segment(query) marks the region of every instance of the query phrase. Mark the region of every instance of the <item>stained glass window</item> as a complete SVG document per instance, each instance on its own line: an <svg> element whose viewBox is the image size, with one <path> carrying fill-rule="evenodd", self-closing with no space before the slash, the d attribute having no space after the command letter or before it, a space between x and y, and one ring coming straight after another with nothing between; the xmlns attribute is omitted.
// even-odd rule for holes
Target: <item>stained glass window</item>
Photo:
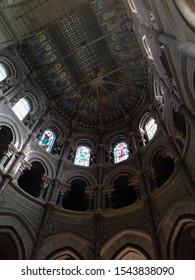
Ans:
<svg viewBox="0 0 195 280"><path fill-rule="evenodd" d="M0 82L3 81L6 77L7 79L8 73L8 72L5 66L1 63L0 64Z"/></svg>
<svg viewBox="0 0 195 280"><path fill-rule="evenodd" d="M12 108L12 109L17 116L22 122L24 119L28 114L31 110L31 106L29 100L26 98L24 97L20 99Z"/></svg>
<svg viewBox="0 0 195 280"><path fill-rule="evenodd" d="M90 157L91 151L89 146L81 145L79 146L78 146L75 157L74 164L76 165L85 166L89 166L90 162Z"/></svg>
<svg viewBox="0 0 195 280"><path fill-rule="evenodd" d="M114 163L116 163L126 160L129 156L129 151L128 146L125 142L121 141L122 142L118 142L114 147L114 152L113 150L114 156Z"/></svg>
<svg viewBox="0 0 195 280"><path fill-rule="evenodd" d="M44 148L47 152L51 152L51 150L53 146L56 139L56 136L54 132L48 129L44 131L38 142L39 145Z"/></svg>
<svg viewBox="0 0 195 280"><path fill-rule="evenodd" d="M145 125L145 130L147 134L149 140L151 140L155 134L157 130L157 124L156 124L154 119L152 118L148 120Z"/></svg>

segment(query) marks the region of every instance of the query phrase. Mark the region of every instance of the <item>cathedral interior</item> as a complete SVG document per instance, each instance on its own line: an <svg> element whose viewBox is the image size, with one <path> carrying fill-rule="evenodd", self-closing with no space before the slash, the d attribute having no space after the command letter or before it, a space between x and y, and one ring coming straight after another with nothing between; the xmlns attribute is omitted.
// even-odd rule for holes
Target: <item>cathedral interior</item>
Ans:
<svg viewBox="0 0 195 280"><path fill-rule="evenodd" d="M192 0L12 0L0 0L0 260L195 260L195 35L195 4Z"/></svg>

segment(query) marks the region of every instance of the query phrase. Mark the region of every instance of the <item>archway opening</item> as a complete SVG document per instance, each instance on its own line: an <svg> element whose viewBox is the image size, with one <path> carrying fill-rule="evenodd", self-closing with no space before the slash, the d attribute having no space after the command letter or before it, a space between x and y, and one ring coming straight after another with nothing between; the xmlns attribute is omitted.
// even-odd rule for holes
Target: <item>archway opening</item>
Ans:
<svg viewBox="0 0 195 280"><path fill-rule="evenodd" d="M135 192L133 188L129 186L129 177L128 177L124 175L119 177L114 181L114 182L113 186L114 190L112 198L113 208L117 209L120 208L125 207L132 204L136 201L137 197Z"/></svg>
<svg viewBox="0 0 195 280"><path fill-rule="evenodd" d="M31 169L26 171L22 174L18 180L18 183L21 188L31 195L35 197L38 197L40 192L40 187L42 182L42 178L45 172L45 171L41 163L36 161L31 163L32 165Z"/></svg>
<svg viewBox="0 0 195 280"><path fill-rule="evenodd" d="M87 186L85 181L81 179L76 179L71 182L71 186L70 190L63 199L62 206L66 209L77 211L85 211L87 208L87 201L85 195L85 187Z"/></svg>

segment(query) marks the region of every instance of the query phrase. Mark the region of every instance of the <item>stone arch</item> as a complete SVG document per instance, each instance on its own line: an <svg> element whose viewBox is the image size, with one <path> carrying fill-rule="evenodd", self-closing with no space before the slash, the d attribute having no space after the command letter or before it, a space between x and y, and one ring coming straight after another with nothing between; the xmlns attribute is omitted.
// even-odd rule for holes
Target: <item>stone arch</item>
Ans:
<svg viewBox="0 0 195 280"><path fill-rule="evenodd" d="M150 236L146 233L142 231L126 229L122 230L124 231L119 232L110 238L102 247L101 251L101 255L102 259L107 260L114 259L120 251L122 249L129 246L133 248L133 247L139 249L140 252L145 252L145 255L147 255L148 259L155 259L154 254L152 250L152 242Z"/></svg>
<svg viewBox="0 0 195 280"><path fill-rule="evenodd" d="M3 114L0 114L0 125L3 126L7 126L11 130L13 137L12 143L15 145L16 149L20 150L22 148L24 139L23 141L22 133L20 127L19 127L17 122L12 118L7 115Z"/></svg>
<svg viewBox="0 0 195 280"><path fill-rule="evenodd" d="M87 260L91 260L94 258L94 254L93 249L90 243L82 237L81 237L76 234L71 232L69 232L63 233L65 232L57 234L51 236L43 241L42 245L39 252L38 259L42 260L45 259L49 259L57 253L55 252L63 252L68 249L67 248L71 249L71 251L76 252L77 257L81 259Z"/></svg>
<svg viewBox="0 0 195 280"><path fill-rule="evenodd" d="M149 143L148 147L149 148L145 150L145 152L144 156L142 160L142 166L143 170L145 170L151 166L154 155L156 152L156 151L161 149L161 150L165 148L166 146L165 139L163 138L158 138L158 139L153 141L152 144L151 148Z"/></svg>
<svg viewBox="0 0 195 280"><path fill-rule="evenodd" d="M103 183L104 186L106 186L110 185L113 180L114 178L115 180L118 176L125 175L130 177L134 177L137 176L137 170L131 166L120 166L118 167L113 170L109 174L105 176Z"/></svg>
<svg viewBox="0 0 195 280"><path fill-rule="evenodd" d="M40 162L43 166L45 170L45 174L49 177L51 178L55 177L55 173L56 173L55 167L50 160L48 155L42 152L28 152L26 156L26 160L30 161L28 162L36 161Z"/></svg>
<svg viewBox="0 0 195 280"><path fill-rule="evenodd" d="M30 259L34 241L34 236L31 230L27 224L21 217L16 214L12 214L10 213L8 214L4 212L0 212L0 233L4 232L5 233L9 234L14 242L18 255L18 259L26 259L26 260Z"/></svg>
<svg viewBox="0 0 195 280"><path fill-rule="evenodd" d="M61 179L62 181L67 183L76 178L80 177L87 181L88 182L88 186L92 188L94 188L97 184L97 182L94 176L93 176L89 173L85 171L77 170L78 171L73 170L75 171L69 171L66 173L62 175Z"/></svg>
<svg viewBox="0 0 195 280"><path fill-rule="evenodd" d="M178 200L177 201L172 203L171 205L164 214L158 226L157 230L157 234L159 237L159 242L161 245L161 250L163 258L164 259L174 259L174 244L177 237L178 233L185 221L191 222L195 222L195 206L194 202L191 198L187 198L183 200L182 201Z"/></svg>

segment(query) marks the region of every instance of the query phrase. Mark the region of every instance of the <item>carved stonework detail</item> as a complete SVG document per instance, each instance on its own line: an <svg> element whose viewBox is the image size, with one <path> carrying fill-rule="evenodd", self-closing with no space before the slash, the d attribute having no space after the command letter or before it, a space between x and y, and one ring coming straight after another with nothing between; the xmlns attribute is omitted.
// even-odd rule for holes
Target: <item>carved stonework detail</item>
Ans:
<svg viewBox="0 0 195 280"><path fill-rule="evenodd" d="M163 151L162 150L162 154L163 158L169 157L167 158L173 158L173 155L170 150L169 147L165 147Z"/></svg>
<svg viewBox="0 0 195 280"><path fill-rule="evenodd" d="M157 175L155 169L152 167L151 167L145 171L145 175L150 178L153 179L155 179Z"/></svg>
<svg viewBox="0 0 195 280"><path fill-rule="evenodd" d="M86 188L85 191L85 193L88 199L93 199L94 195L94 190L92 189Z"/></svg>
<svg viewBox="0 0 195 280"><path fill-rule="evenodd" d="M23 160L21 165L19 169L20 172L22 173L27 170L30 170L31 169L31 165L28 161L24 160Z"/></svg>
<svg viewBox="0 0 195 280"><path fill-rule="evenodd" d="M140 179L137 177L135 177L128 180L128 185L133 188L136 189L139 187Z"/></svg>
<svg viewBox="0 0 195 280"><path fill-rule="evenodd" d="M64 195L70 191L71 185L66 183L61 183L57 186L60 188L60 194Z"/></svg>
<svg viewBox="0 0 195 280"><path fill-rule="evenodd" d="M179 139L179 140L183 137L183 133L175 128L171 131L171 135L170 136L175 139Z"/></svg>
<svg viewBox="0 0 195 280"><path fill-rule="evenodd" d="M116 190L111 186L110 186L104 189L105 194L106 192L107 197L112 197L112 193Z"/></svg>
<svg viewBox="0 0 195 280"><path fill-rule="evenodd" d="M47 188L51 182L52 179L47 176L48 175L43 175L42 180L42 186L40 187Z"/></svg>

